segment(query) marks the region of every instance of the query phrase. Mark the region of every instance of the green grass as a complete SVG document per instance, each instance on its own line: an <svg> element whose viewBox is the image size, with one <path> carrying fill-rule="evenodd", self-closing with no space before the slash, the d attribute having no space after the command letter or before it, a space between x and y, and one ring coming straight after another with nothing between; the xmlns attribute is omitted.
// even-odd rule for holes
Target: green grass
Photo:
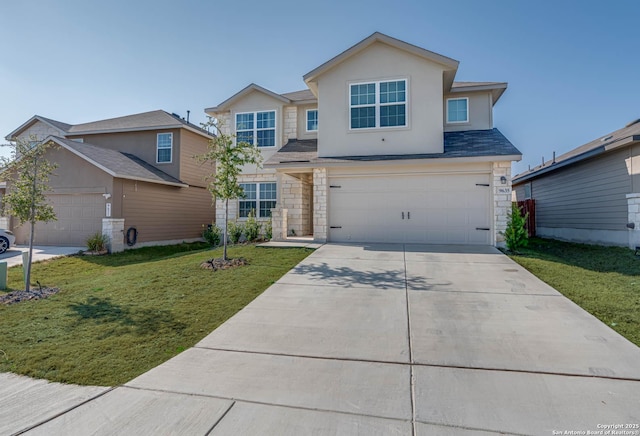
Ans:
<svg viewBox="0 0 640 436"><path fill-rule="evenodd" d="M192 346L246 305L312 251L307 249L258 248L252 245L229 247L229 257L243 257L249 261L248 266L214 272L199 268L200 263L213 257L221 257L221 249L210 250L203 244L184 244L175 246L142 248L108 256L75 256L34 264L32 278L45 286L59 287L61 292L47 299L0 306L0 372L8 371L58 382L110 386L121 384L156 366ZM23 289L22 266L9 270L9 286L15 290Z"/></svg>
<svg viewBox="0 0 640 436"><path fill-rule="evenodd" d="M640 256L636 256L630 249L619 247L608 247L569 243L552 240L534 238L530 240L528 247L520 250L520 254L509 256L515 261L635 344L640 346Z"/></svg>

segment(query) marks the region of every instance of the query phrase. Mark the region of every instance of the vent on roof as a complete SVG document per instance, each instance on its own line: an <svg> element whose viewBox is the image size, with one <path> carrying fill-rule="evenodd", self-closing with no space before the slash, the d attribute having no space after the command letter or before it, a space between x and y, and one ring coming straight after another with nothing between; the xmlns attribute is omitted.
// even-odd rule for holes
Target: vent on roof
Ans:
<svg viewBox="0 0 640 436"><path fill-rule="evenodd" d="M638 123L640 123L640 118L637 119L628 123L625 127L629 127Z"/></svg>
<svg viewBox="0 0 640 436"><path fill-rule="evenodd" d="M612 135L608 135L608 136L601 138L601 142L604 142L611 139L614 136Z"/></svg>

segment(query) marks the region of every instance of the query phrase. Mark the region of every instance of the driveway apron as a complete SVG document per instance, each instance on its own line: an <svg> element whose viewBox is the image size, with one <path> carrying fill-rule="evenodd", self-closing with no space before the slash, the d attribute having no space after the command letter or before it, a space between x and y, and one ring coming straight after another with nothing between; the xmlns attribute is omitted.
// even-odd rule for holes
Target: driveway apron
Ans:
<svg viewBox="0 0 640 436"><path fill-rule="evenodd" d="M130 382L30 430L27 434L128 434L295 435L314 434L405 435L478 435L495 433L545 435L569 431L597 431L610 424L640 424L640 349L587 313L492 247L444 246L388 244L358 245L326 244L317 250L232 318L192 348Z"/></svg>

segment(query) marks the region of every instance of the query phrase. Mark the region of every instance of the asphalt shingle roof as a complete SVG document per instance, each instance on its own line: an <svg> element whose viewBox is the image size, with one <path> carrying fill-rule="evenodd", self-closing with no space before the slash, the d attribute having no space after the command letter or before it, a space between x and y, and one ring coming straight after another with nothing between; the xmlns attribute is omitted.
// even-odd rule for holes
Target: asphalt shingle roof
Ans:
<svg viewBox="0 0 640 436"><path fill-rule="evenodd" d="M68 133L72 135L94 132L121 130L151 129L158 128L175 128L184 125L199 130L204 133L208 132L182 119L172 115L162 110L156 110L148 112L86 123L69 126Z"/></svg>
<svg viewBox="0 0 640 436"><path fill-rule="evenodd" d="M58 137L54 137L56 141L63 144L88 160L97 164L105 168L117 177L138 180L143 179L150 182L186 185L178 179L171 176L139 158L131 154L109 149L86 143L77 142L72 140Z"/></svg>
<svg viewBox="0 0 640 436"><path fill-rule="evenodd" d="M604 153L607 147L612 146L625 139L640 136L640 122L635 122L629 124L623 128L602 136L555 158L555 163L552 159L545 162L544 165L540 165L528 171L519 174L513 177L514 182L520 181L520 179L533 177L537 173L542 171L546 172L553 171L573 161L577 162L594 154Z"/></svg>
<svg viewBox="0 0 640 436"><path fill-rule="evenodd" d="M294 102L299 101L311 100L315 100L316 98L310 90L307 89L303 90L286 93L280 95Z"/></svg>
<svg viewBox="0 0 640 436"><path fill-rule="evenodd" d="M444 153L382 155L352 156L329 158L319 158L317 154L317 140L291 140L269 159L265 162L265 166L276 166L282 164L306 163L313 164L348 162L385 161L421 159L463 158L472 157L497 156L506 156L521 155L520 151L500 132L496 128L489 130L481 130L457 132L444 132Z"/></svg>

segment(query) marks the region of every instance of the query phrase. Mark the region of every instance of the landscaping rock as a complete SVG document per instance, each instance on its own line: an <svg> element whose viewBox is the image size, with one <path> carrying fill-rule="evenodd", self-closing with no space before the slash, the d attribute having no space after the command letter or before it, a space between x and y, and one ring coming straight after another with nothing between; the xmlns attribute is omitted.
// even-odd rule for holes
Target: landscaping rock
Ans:
<svg viewBox="0 0 640 436"><path fill-rule="evenodd" d="M228 259L226 261L221 258L215 258L203 262L200 266L205 269L210 269L214 271L223 269L227 269L242 266L249 264L244 258L240 258Z"/></svg>
<svg viewBox="0 0 640 436"><path fill-rule="evenodd" d="M61 290L58 288L43 287L41 288L32 288L27 292L26 290L20 291L16 291L5 294L0 296L0 303L8 305L24 301L44 299L51 295L58 293Z"/></svg>

